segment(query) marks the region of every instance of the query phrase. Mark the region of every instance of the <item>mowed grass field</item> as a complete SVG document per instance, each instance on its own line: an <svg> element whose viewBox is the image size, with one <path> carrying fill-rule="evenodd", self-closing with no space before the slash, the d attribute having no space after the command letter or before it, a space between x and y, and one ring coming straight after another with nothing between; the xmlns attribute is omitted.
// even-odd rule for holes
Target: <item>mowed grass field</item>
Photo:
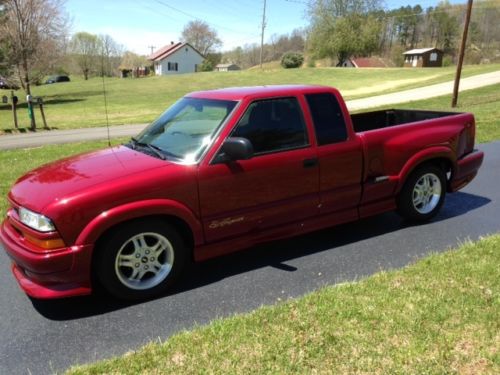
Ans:
<svg viewBox="0 0 500 375"><path fill-rule="evenodd" d="M455 67L445 68L419 69L389 68L377 69L318 68L253 70L230 72L213 72L189 74L166 77L152 77L136 79L105 78L108 107L109 123L114 125L150 122L175 101L190 91L236 86L268 85L275 84L318 84L338 87L347 99L351 99L428 85L454 79ZM72 82L38 86L33 88L33 95L43 97L48 126L52 128L63 129L103 126L106 122L103 93L103 84L101 78L95 78L85 81L77 76L71 76ZM0 104L0 133L12 132L14 127L10 105ZM499 70L500 64L465 66L462 77ZM23 91L17 91L21 103L18 115L21 128L29 128L29 123ZM39 127L43 126L38 109L36 113ZM1 90L0 95L10 95L9 90Z"/></svg>

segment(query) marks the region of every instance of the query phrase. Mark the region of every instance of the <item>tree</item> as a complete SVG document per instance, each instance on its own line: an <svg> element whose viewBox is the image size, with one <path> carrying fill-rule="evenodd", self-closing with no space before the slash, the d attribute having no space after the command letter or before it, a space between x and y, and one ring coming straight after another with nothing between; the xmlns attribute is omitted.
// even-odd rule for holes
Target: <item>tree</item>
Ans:
<svg viewBox="0 0 500 375"><path fill-rule="evenodd" d="M288 52L283 55L283 56L281 60L281 64L285 69L294 68L298 68L302 65L304 61L304 57L303 54L295 52Z"/></svg>
<svg viewBox="0 0 500 375"><path fill-rule="evenodd" d="M99 40L96 35L85 32L80 32L73 35L70 44L70 48L73 54L75 61L79 67L83 75L85 80L88 80L89 75L95 70L99 63Z"/></svg>
<svg viewBox="0 0 500 375"><path fill-rule="evenodd" d="M64 54L67 25L67 16L62 10L63 1L59 0L4 0L3 5L4 12L0 26L0 37L5 47L8 65L13 67L23 88L27 95L31 95L31 85L38 81L52 69L58 58Z"/></svg>
<svg viewBox="0 0 500 375"><path fill-rule="evenodd" d="M309 11L311 22L309 41L310 48L313 55L320 58L327 57L338 59L338 65L342 65L345 60L351 56L359 56L368 55L378 49L382 26L373 13L379 8L379 0L318 0L313 2Z"/></svg>
<svg viewBox="0 0 500 375"><path fill-rule="evenodd" d="M114 71L117 69L120 64L123 53L123 47L116 42L111 36L106 34L98 36L98 45L100 60L100 76L112 76Z"/></svg>
<svg viewBox="0 0 500 375"><path fill-rule="evenodd" d="M196 20L194 21L190 21L184 28L181 35L181 40L185 42L189 43L203 55L205 56L209 53L214 52L218 47L222 46L222 42L217 35L217 31L213 29L206 23L200 20Z"/></svg>

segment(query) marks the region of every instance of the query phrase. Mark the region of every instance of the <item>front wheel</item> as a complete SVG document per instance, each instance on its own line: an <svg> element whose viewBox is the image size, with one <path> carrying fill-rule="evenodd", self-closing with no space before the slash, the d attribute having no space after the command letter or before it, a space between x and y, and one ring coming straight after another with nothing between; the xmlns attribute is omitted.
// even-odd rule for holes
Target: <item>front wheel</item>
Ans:
<svg viewBox="0 0 500 375"><path fill-rule="evenodd" d="M398 212L406 219L420 222L429 220L437 214L444 202L446 187L445 173L442 169L434 165L426 165L417 169L410 175L403 188L398 198Z"/></svg>
<svg viewBox="0 0 500 375"><path fill-rule="evenodd" d="M167 290L175 281L181 273L186 262L187 249L177 231L169 225L160 221L146 220L148 221L128 223L116 229L99 250L95 264L98 279L104 288L115 297L122 299L144 299L153 297Z"/></svg>

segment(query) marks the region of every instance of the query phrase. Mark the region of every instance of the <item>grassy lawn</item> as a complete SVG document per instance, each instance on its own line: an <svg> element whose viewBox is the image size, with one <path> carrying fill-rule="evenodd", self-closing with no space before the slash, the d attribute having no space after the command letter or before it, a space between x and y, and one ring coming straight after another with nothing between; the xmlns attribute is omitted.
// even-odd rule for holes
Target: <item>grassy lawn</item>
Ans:
<svg viewBox="0 0 500 375"><path fill-rule="evenodd" d="M458 106L455 111L464 112L471 112L475 115L476 123L476 143L482 143L500 139L500 84L497 84L473 90L465 91L459 94ZM449 95L417 101L393 105L386 106L379 108L370 109L370 111L379 109L388 108L423 109L429 110L446 111L450 111L451 95Z"/></svg>
<svg viewBox="0 0 500 375"><path fill-rule="evenodd" d="M327 287L298 299L292 299L275 306L263 307L251 313L213 321L207 326L174 335L163 343L152 343L138 350L116 358L69 370L67 374L175 374L216 373L245 374L249 373L298 374L322 373L327 374L496 374L500 373L500 234L473 243L468 243L455 250L425 258L401 270L380 273L360 281Z"/></svg>
<svg viewBox="0 0 500 375"><path fill-rule="evenodd" d="M232 72L216 72L189 74L169 77L152 77L140 79L125 79L111 78L106 80L109 120L112 125L150 122L160 114L164 109L186 93L192 91L225 87L272 84L320 84L334 86L341 90L348 99L379 94L451 80L454 76L455 67L420 69L389 68L385 69L365 69L319 68L252 70ZM75 75L72 82L38 86L33 89L33 95L44 97L46 115L49 127L64 129L100 126L105 124L105 117L102 82L101 78L95 78L85 81ZM14 129L9 105L0 104L0 133ZM499 70L500 64L466 66L462 76L466 76ZM18 115L21 128L27 128L29 124L23 91L17 91L21 104ZM39 127L43 126L37 109ZM8 95L9 91L3 90L0 94Z"/></svg>

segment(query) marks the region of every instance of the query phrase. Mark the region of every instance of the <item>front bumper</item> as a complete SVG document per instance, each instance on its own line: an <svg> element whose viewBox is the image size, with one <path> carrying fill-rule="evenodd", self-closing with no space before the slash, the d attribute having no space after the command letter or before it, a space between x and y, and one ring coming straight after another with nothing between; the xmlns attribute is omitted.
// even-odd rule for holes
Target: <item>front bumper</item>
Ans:
<svg viewBox="0 0 500 375"><path fill-rule="evenodd" d="M455 192L459 190L468 184L476 175L479 169L482 164L484 157L484 152L477 150L475 150L458 160L456 169L453 174L449 186L449 192Z"/></svg>
<svg viewBox="0 0 500 375"><path fill-rule="evenodd" d="M90 294L92 290L91 286L90 267L91 256L93 245L67 247L42 253L32 251L32 247L15 228L12 224L11 219L8 215L0 227L0 242L13 262L12 271L20 286L29 296L39 299L47 299L60 298Z"/></svg>

